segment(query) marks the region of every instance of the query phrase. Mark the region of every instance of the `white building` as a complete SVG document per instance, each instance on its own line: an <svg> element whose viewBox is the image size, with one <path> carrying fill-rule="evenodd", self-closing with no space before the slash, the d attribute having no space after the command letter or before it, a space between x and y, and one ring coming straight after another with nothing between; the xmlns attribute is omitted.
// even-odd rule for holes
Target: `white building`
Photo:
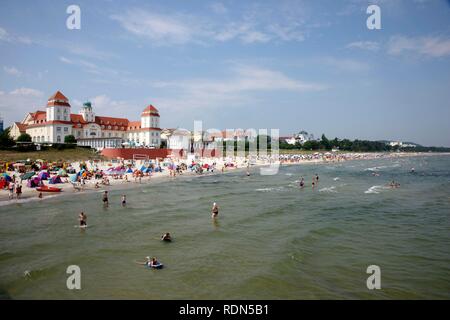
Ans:
<svg viewBox="0 0 450 320"><path fill-rule="evenodd" d="M140 121L130 121L125 118L99 116L95 115L92 106L90 102L86 102L78 114L71 114L71 107L68 98L58 91L48 99L45 111L39 111L28 113L23 121L13 125L14 138L24 130L32 137L32 142L43 143L64 143L66 136L73 135L77 141L77 144L83 146L90 146L98 149L116 147L121 147L124 142L134 146L138 146L159 148L161 143L160 134L160 116L158 110L152 105L147 106L142 112Z"/></svg>

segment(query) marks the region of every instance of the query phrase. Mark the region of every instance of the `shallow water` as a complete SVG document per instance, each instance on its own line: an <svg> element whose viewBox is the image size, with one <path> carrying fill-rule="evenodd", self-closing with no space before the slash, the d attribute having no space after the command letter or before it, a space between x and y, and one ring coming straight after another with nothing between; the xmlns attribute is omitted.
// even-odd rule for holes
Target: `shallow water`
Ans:
<svg viewBox="0 0 450 320"><path fill-rule="evenodd" d="M110 207L103 209L100 193L84 194L0 207L0 294L1 298L44 299L122 298L129 299L386 299L450 298L450 156L430 156L386 160L354 161L332 164L283 166L276 176L259 176L255 168L249 178L242 172L213 176L178 178L172 181L152 184L133 189L110 191ZM374 264L381 268L381 290L368 290L366 286L366 267ZM77 264L81 269L81 290L68 290L66 286L66 267ZM133 262L150 255L157 256L166 266L161 270L149 270ZM83 210L87 213L89 227L84 231L76 227L78 213ZM221 210L216 223L209 217L212 201L218 202ZM163 243L157 239L168 230L174 237L173 243ZM398 190L384 187L393 178L402 185ZM319 185L312 191L311 180L316 172L320 177ZM120 204L120 195L126 192L128 203L124 209ZM302 191L297 187L300 176L305 176L306 186ZM373 171L380 172L380 177L371 176ZM415 166L416 174L408 172Z"/></svg>

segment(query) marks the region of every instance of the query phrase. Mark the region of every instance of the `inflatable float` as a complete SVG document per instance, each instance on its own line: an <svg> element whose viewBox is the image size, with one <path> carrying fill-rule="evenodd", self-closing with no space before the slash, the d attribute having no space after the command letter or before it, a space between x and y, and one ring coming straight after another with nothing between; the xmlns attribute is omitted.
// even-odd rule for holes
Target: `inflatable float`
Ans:
<svg viewBox="0 0 450 320"><path fill-rule="evenodd" d="M43 192L60 192L63 190L60 188L54 187L50 187L45 185L44 186L38 187L37 186L36 191Z"/></svg>

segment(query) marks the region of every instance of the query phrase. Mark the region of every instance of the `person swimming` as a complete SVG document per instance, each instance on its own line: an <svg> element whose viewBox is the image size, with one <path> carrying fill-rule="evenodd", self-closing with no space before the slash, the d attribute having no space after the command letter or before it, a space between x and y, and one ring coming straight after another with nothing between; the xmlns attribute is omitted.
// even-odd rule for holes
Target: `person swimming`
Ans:
<svg viewBox="0 0 450 320"><path fill-rule="evenodd" d="M218 217L217 216L219 212L219 208L217 204L217 203L214 202L213 205L211 212L212 212L212 218Z"/></svg>
<svg viewBox="0 0 450 320"><path fill-rule="evenodd" d="M396 182L395 182L393 179L389 185L391 188L398 188L400 187L400 183Z"/></svg>
<svg viewBox="0 0 450 320"><path fill-rule="evenodd" d="M87 215L83 212L82 211L79 215L79 219L80 227L86 227L87 225Z"/></svg>
<svg viewBox="0 0 450 320"><path fill-rule="evenodd" d="M161 266L161 264L157 261L156 257L152 257L150 260L150 257L146 257L147 260L146 265L147 266L153 268L157 268Z"/></svg>
<svg viewBox="0 0 450 320"><path fill-rule="evenodd" d="M122 202L121 200L122 206L124 206L126 205L126 195L122 195Z"/></svg>
<svg viewBox="0 0 450 320"><path fill-rule="evenodd" d="M171 236L169 232L168 232L164 234L161 238L162 241L171 242L172 240Z"/></svg>
<svg viewBox="0 0 450 320"><path fill-rule="evenodd" d="M299 185L302 189L304 186L304 179L302 176L299 184Z"/></svg>

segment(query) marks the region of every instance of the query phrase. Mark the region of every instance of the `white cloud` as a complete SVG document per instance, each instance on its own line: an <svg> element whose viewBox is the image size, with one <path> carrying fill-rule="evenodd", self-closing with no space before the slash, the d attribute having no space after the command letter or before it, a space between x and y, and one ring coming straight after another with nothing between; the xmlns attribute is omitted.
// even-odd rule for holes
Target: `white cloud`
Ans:
<svg viewBox="0 0 450 320"><path fill-rule="evenodd" d="M0 27L0 41L10 42L26 44L30 44L33 42L28 38L26 37L13 35L8 32L3 28Z"/></svg>
<svg viewBox="0 0 450 320"><path fill-rule="evenodd" d="M115 100L111 98L105 94L101 94L90 98L89 100L92 104L96 115L103 116L112 116L129 118L130 121L134 118L138 119L140 113L146 106L143 104L130 101L123 101ZM82 105L77 99L76 104Z"/></svg>
<svg viewBox="0 0 450 320"><path fill-rule="evenodd" d="M178 94L176 98L157 97L156 100L161 107L170 109L185 110L191 108L210 108L230 106L235 106L235 107L248 105L258 99L258 93L264 93L276 91L286 91L299 93L313 91L325 90L326 86L320 84L305 82L289 77L281 72L273 70L251 66L238 66L233 68L230 76L220 79L197 79L181 80L169 82L154 82L152 86L161 89L171 89Z"/></svg>
<svg viewBox="0 0 450 320"><path fill-rule="evenodd" d="M450 39L444 39L440 37L431 36L423 37L412 37L398 36L394 36L390 38L387 47L387 52L392 55L400 55L410 53L422 56L433 57L442 57L450 55Z"/></svg>
<svg viewBox="0 0 450 320"><path fill-rule="evenodd" d="M110 75L108 76L114 75L118 75L118 71L115 70L110 68L99 67L98 65L88 61L81 59L75 59L77 60L67 58L63 56L59 57L59 59L62 62L66 64L81 67L83 71L93 74L98 75Z"/></svg>
<svg viewBox="0 0 450 320"><path fill-rule="evenodd" d="M367 71L370 69L370 65L367 63L352 59L344 58L325 57L323 58L319 58L317 62L330 66L341 71L350 72L362 72Z"/></svg>
<svg viewBox="0 0 450 320"><path fill-rule="evenodd" d="M356 41L358 42L353 42L348 44L346 47L347 48L354 48L371 51L378 51L380 46L378 42L370 41Z"/></svg>
<svg viewBox="0 0 450 320"><path fill-rule="evenodd" d="M223 3L218 2L211 4L209 7L213 12L219 14L223 14L228 12L228 10Z"/></svg>
<svg viewBox="0 0 450 320"><path fill-rule="evenodd" d="M40 109L45 110L45 100L43 93L37 89L21 87L13 90L9 92L1 92L0 107L1 112L4 119L5 126L9 126L13 122L17 121L21 121L27 112L29 112Z"/></svg>
<svg viewBox="0 0 450 320"><path fill-rule="evenodd" d="M73 61L67 58L62 56L63 57L59 57L59 60L64 63L69 64L73 64Z"/></svg>
<svg viewBox="0 0 450 320"><path fill-rule="evenodd" d="M304 41L305 37L305 35L304 31L299 28L300 24L296 23L292 23L292 24L285 26L284 26L277 24L273 24L269 25L268 30L269 30L275 34L280 40L287 41Z"/></svg>
<svg viewBox="0 0 450 320"><path fill-rule="evenodd" d="M194 35L196 27L196 23L190 16L184 15L171 15L159 14L151 12L147 12L142 10L133 9L122 15L115 15L111 16L112 19L118 21L124 29L133 34L139 36L149 39L155 42L154 44L183 44L194 40Z"/></svg>
<svg viewBox="0 0 450 320"><path fill-rule="evenodd" d="M0 27L0 40L5 41L9 41L9 36L8 32L4 29Z"/></svg>
<svg viewBox="0 0 450 320"><path fill-rule="evenodd" d="M43 92L40 91L35 89L30 88L26 88L22 87L14 90L9 93L10 95L21 96L28 96L39 97L43 96Z"/></svg>
<svg viewBox="0 0 450 320"><path fill-rule="evenodd" d="M23 75L21 74L23 73L14 67L10 67L4 66L4 68L3 68L6 73L10 75L17 76Z"/></svg>
<svg viewBox="0 0 450 320"><path fill-rule="evenodd" d="M135 36L150 40L150 45L180 45L190 43L203 44L216 41L223 42L237 40L247 44L254 43L267 43L271 41L303 41L305 36L303 16L294 18L290 11L283 7L276 12L257 6L244 11L241 17L237 15L232 21L223 17L213 20L203 16L198 16L176 13L159 13L155 11L147 11L139 9L132 9L124 13L112 15L111 19L117 21L128 32ZM216 10L220 10L220 5L216 5Z"/></svg>

